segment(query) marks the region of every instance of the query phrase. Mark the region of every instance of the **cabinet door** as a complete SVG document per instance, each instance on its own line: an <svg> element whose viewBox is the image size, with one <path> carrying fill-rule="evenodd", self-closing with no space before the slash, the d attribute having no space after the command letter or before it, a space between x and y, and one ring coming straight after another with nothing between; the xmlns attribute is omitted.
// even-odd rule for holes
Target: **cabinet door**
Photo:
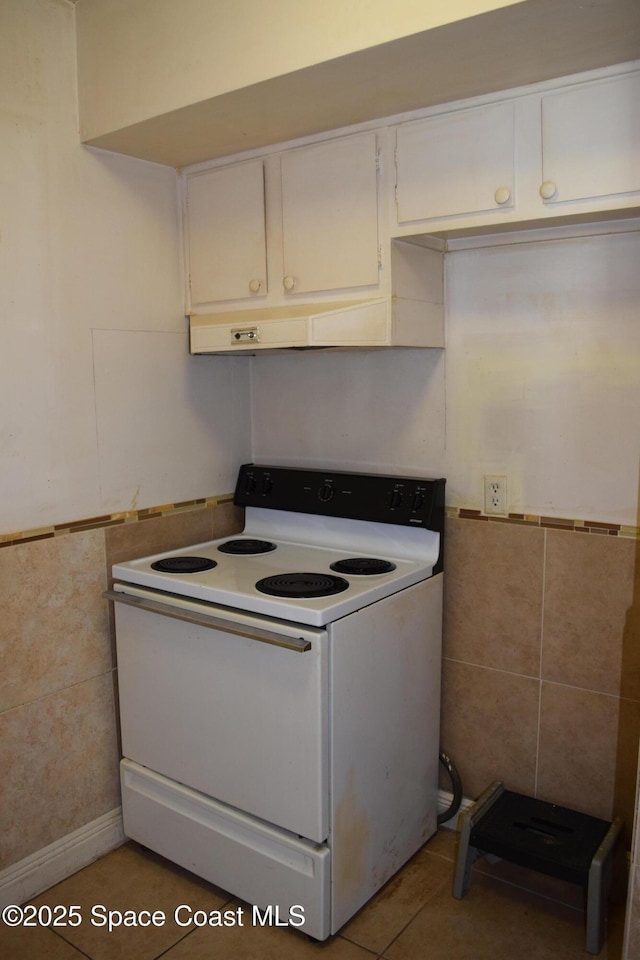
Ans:
<svg viewBox="0 0 640 960"><path fill-rule="evenodd" d="M512 208L514 201L514 108L512 103L501 103L405 123L397 127L396 148L397 182L396 195L398 223L442 218Z"/></svg>
<svg viewBox="0 0 640 960"><path fill-rule="evenodd" d="M283 285L288 294L378 285L377 175L375 134L371 133L318 144L285 153L281 159L283 229Z"/></svg>
<svg viewBox="0 0 640 960"><path fill-rule="evenodd" d="M263 162L259 160L232 166L218 168L190 175L187 180L187 232L189 256L190 300L192 305L260 296L267 294L264 182Z"/></svg>
<svg viewBox="0 0 640 960"><path fill-rule="evenodd" d="M545 95L542 99L543 176L542 196L552 202L579 200L640 191L640 75L634 74Z"/></svg>

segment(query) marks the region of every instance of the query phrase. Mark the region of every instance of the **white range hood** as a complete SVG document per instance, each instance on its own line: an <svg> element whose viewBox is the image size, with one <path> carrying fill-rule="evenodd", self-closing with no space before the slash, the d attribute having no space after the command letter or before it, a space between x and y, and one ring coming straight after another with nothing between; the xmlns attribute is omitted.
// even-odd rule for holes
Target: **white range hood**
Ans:
<svg viewBox="0 0 640 960"><path fill-rule="evenodd" d="M356 301L315 303L278 306L190 316L190 349L192 354L211 353L253 354L259 351L280 349L336 349L390 347L444 347L443 304L394 297Z"/></svg>

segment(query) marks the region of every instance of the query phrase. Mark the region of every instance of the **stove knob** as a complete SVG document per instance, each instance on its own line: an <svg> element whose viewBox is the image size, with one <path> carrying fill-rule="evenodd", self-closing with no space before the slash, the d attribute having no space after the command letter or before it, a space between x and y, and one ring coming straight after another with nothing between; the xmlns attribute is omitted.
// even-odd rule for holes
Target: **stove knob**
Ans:
<svg viewBox="0 0 640 960"><path fill-rule="evenodd" d="M411 511L415 512L419 510L423 507L424 503L424 496L421 492L417 492L414 494Z"/></svg>
<svg viewBox="0 0 640 960"><path fill-rule="evenodd" d="M394 489L391 494L389 500L389 506L394 509L400 506L402 502L403 498L402 491L398 489Z"/></svg>
<svg viewBox="0 0 640 960"><path fill-rule="evenodd" d="M322 503L327 503L333 499L335 491L332 481L324 481L318 491L318 498Z"/></svg>
<svg viewBox="0 0 640 960"><path fill-rule="evenodd" d="M245 481L245 493L250 494L255 492L256 488L256 477L252 474L247 474Z"/></svg>
<svg viewBox="0 0 640 960"><path fill-rule="evenodd" d="M262 494L266 495L270 493L273 485L273 482L271 476L267 475L262 479Z"/></svg>

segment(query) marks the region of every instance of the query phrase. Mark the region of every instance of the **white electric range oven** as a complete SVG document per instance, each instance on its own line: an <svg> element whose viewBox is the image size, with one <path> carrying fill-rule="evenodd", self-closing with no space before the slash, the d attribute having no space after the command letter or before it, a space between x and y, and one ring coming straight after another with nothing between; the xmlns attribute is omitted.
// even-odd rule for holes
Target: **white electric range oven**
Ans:
<svg viewBox="0 0 640 960"><path fill-rule="evenodd" d="M125 834L253 905L286 919L320 941L338 930L436 830L441 654L444 480L247 465L240 468L234 502L246 508L243 534L113 566L117 654L122 745L121 778Z"/></svg>

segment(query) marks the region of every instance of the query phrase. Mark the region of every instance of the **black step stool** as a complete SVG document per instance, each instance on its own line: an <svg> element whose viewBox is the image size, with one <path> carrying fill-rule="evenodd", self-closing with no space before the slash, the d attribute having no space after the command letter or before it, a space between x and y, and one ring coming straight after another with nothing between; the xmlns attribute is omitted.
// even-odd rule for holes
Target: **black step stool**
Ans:
<svg viewBox="0 0 640 960"><path fill-rule="evenodd" d="M503 782L497 781L460 817L460 835L453 887L453 896L460 900L470 887L473 865L477 859L488 854L582 886L586 896L586 951L597 955L603 946L608 892L610 887L613 850L623 822L616 818L612 823L543 801L505 790Z"/></svg>

